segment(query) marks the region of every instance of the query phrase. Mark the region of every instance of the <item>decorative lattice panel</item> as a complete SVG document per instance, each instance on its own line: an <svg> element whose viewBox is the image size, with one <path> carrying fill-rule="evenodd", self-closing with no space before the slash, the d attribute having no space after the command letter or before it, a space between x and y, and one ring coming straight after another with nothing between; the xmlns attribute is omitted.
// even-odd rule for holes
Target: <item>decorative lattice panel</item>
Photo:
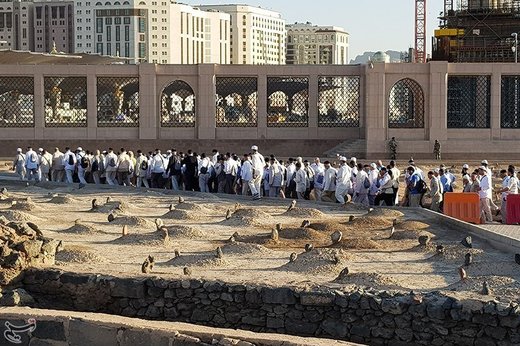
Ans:
<svg viewBox="0 0 520 346"><path fill-rule="evenodd" d="M501 82L501 128L520 128L520 76L503 76Z"/></svg>
<svg viewBox="0 0 520 346"><path fill-rule="evenodd" d="M267 108L268 116L267 123L268 127L308 127L308 109L309 104L308 97L309 79L306 77L268 77L267 81L268 87L268 103Z"/></svg>
<svg viewBox="0 0 520 346"><path fill-rule="evenodd" d="M351 76L347 77L319 77L318 120L318 127L359 127L360 121L360 76Z"/></svg>
<svg viewBox="0 0 520 346"><path fill-rule="evenodd" d="M44 77L45 99L45 127L87 127L87 77Z"/></svg>
<svg viewBox="0 0 520 346"><path fill-rule="evenodd" d="M420 128L424 127L424 94L420 85L414 80L406 78L399 81L393 86L389 94L388 115L388 126L391 128Z"/></svg>
<svg viewBox="0 0 520 346"><path fill-rule="evenodd" d="M34 127L34 81L33 77L0 77L0 127Z"/></svg>
<svg viewBox="0 0 520 346"><path fill-rule="evenodd" d="M257 127L257 79L249 77L216 77L216 127Z"/></svg>
<svg viewBox="0 0 520 346"><path fill-rule="evenodd" d="M490 87L491 81L490 76L448 76L448 107L447 122L448 128L490 128L491 98Z"/></svg>
<svg viewBox="0 0 520 346"><path fill-rule="evenodd" d="M97 77L97 122L99 127L139 127L139 79L136 77Z"/></svg>
<svg viewBox="0 0 520 346"><path fill-rule="evenodd" d="M195 95L193 89L186 82L179 80L174 81L164 88L161 94L161 127L194 127L196 120L196 114Z"/></svg>

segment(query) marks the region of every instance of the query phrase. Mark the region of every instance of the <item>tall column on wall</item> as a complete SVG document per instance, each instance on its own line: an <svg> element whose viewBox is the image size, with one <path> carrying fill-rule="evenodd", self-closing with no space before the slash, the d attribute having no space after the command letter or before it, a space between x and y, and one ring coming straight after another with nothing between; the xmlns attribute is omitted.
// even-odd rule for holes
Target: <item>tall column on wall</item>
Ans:
<svg viewBox="0 0 520 346"><path fill-rule="evenodd" d="M97 77L95 73L95 66L88 66L89 71L87 74L87 135L88 139L97 139Z"/></svg>
<svg viewBox="0 0 520 346"><path fill-rule="evenodd" d="M198 92L196 96L198 120L197 127L198 132L197 137L199 139L215 139L216 135L216 120L215 116L216 112L216 107L215 96L216 92L215 87L215 65L209 64L200 64L198 70Z"/></svg>
<svg viewBox="0 0 520 346"><path fill-rule="evenodd" d="M430 110L430 118L429 139L433 148L433 144L435 140L439 140L441 143L447 140L447 110L448 88L448 62L429 62L430 70L430 102L429 106Z"/></svg>
<svg viewBox="0 0 520 346"><path fill-rule="evenodd" d="M257 78L257 100L258 132L258 139L267 139L267 105L268 101L267 88L267 69L262 69L259 73Z"/></svg>
<svg viewBox="0 0 520 346"><path fill-rule="evenodd" d="M499 66L494 65L492 69L491 82L491 117L490 121L491 131L491 140L500 140L501 136L501 74Z"/></svg>
<svg viewBox="0 0 520 346"><path fill-rule="evenodd" d="M386 117L387 105L385 83L385 63L377 63L372 65L366 65L365 71L366 75L365 98L362 102L366 104L365 113L365 124L367 148L367 156L378 155L386 152L386 144L387 130Z"/></svg>
<svg viewBox="0 0 520 346"><path fill-rule="evenodd" d="M316 74L309 75L309 80L308 115L309 119L308 126L309 126L308 133L308 138L318 138L318 112L319 114L318 105L319 90L318 85L318 75Z"/></svg>
<svg viewBox="0 0 520 346"><path fill-rule="evenodd" d="M44 75L40 72L35 72L34 77L34 139L44 139L44 135L45 119L44 120L45 112L45 100L44 79Z"/></svg>
<svg viewBox="0 0 520 346"><path fill-rule="evenodd" d="M139 65L139 139L157 139L159 127L158 117L159 117L157 88L155 64L144 63Z"/></svg>

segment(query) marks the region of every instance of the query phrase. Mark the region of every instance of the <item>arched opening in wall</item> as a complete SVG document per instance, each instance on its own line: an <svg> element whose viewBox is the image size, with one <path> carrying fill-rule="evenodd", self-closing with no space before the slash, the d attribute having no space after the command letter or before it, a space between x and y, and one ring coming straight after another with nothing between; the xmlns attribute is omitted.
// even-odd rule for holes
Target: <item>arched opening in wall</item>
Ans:
<svg viewBox="0 0 520 346"><path fill-rule="evenodd" d="M216 77L216 123L217 127L257 127L257 78L253 77Z"/></svg>
<svg viewBox="0 0 520 346"><path fill-rule="evenodd" d="M161 93L161 127L194 127L196 122L196 112L195 93L189 84L181 80L175 80L166 86Z"/></svg>
<svg viewBox="0 0 520 346"><path fill-rule="evenodd" d="M360 127L360 76L319 76L318 95L318 127Z"/></svg>
<svg viewBox="0 0 520 346"><path fill-rule="evenodd" d="M0 77L0 127L34 127L34 77Z"/></svg>
<svg viewBox="0 0 520 346"><path fill-rule="evenodd" d="M44 77L45 99L45 111L44 115L46 127L87 127L87 77Z"/></svg>
<svg viewBox="0 0 520 346"><path fill-rule="evenodd" d="M424 128L424 94L420 85L414 80L407 78L398 81L392 88L389 95L388 114L388 128Z"/></svg>
<svg viewBox="0 0 520 346"><path fill-rule="evenodd" d="M308 127L308 114L309 104L308 97L309 79L306 77L268 77L268 101L267 110L268 114L267 127Z"/></svg>
<svg viewBox="0 0 520 346"><path fill-rule="evenodd" d="M99 127L139 127L139 81L138 77L99 77L97 80L97 122Z"/></svg>

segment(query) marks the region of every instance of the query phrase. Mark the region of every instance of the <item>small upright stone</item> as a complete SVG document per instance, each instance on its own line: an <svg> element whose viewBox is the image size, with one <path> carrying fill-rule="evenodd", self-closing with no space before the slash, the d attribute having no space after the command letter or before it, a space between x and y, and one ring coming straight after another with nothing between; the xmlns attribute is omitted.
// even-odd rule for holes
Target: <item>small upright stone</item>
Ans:
<svg viewBox="0 0 520 346"><path fill-rule="evenodd" d="M471 253L467 253L465 256L465 266L469 266L471 265L473 261L473 257Z"/></svg>
<svg viewBox="0 0 520 346"><path fill-rule="evenodd" d="M238 239L240 235L239 234L238 232L234 232L232 236L236 239Z"/></svg>
<svg viewBox="0 0 520 346"><path fill-rule="evenodd" d="M155 223L157 230L158 230L162 229L160 228L164 226L164 221L163 223L162 219L158 218L156 220L155 218Z"/></svg>
<svg viewBox="0 0 520 346"><path fill-rule="evenodd" d="M235 212L239 210L241 207L240 203L237 202L236 204L235 202L234 209Z"/></svg>
<svg viewBox="0 0 520 346"><path fill-rule="evenodd" d="M442 245L437 245L436 249L436 253L439 254L439 255L444 253L444 246Z"/></svg>
<svg viewBox="0 0 520 346"><path fill-rule="evenodd" d="M491 290L487 281L485 281L484 280L483 285L481 292L482 295L490 295L492 294L492 290Z"/></svg>
<svg viewBox="0 0 520 346"><path fill-rule="evenodd" d="M281 223L277 223L275 227L276 227L276 231L280 232L282 229L282 225Z"/></svg>
<svg viewBox="0 0 520 346"><path fill-rule="evenodd" d="M184 267L183 270L184 275L190 276L191 274L192 276L192 272L190 268L188 267Z"/></svg>
<svg viewBox="0 0 520 346"><path fill-rule="evenodd" d="M430 237L427 235L422 235L424 236L419 236L418 240L420 245L422 246L426 246L428 245L430 241Z"/></svg>
<svg viewBox="0 0 520 346"><path fill-rule="evenodd" d="M115 219L115 217L111 212L108 216L108 222L113 222Z"/></svg>
<svg viewBox="0 0 520 346"><path fill-rule="evenodd" d="M174 210L174 208L173 204L170 204L169 206L169 210L170 212Z"/></svg>
<svg viewBox="0 0 520 346"><path fill-rule="evenodd" d="M311 244L306 244L305 247L305 252L311 252L313 249L313 245Z"/></svg>
<svg viewBox="0 0 520 346"><path fill-rule="evenodd" d="M221 248L222 247L217 247L216 252L216 258L221 259L222 259L224 255L223 256L223 252Z"/></svg>
<svg viewBox="0 0 520 346"><path fill-rule="evenodd" d="M467 278L467 274L466 270L462 267L459 267L459 276L461 281L465 281Z"/></svg>
<svg viewBox="0 0 520 346"><path fill-rule="evenodd" d="M167 227L163 226L159 229L159 233L160 232L162 237L165 242L169 240L169 232Z"/></svg>
<svg viewBox="0 0 520 346"><path fill-rule="evenodd" d="M231 243L235 243L236 242L236 238L232 236L228 239L228 241L226 242Z"/></svg>
<svg viewBox="0 0 520 346"><path fill-rule="evenodd" d="M122 236L127 236L129 234L128 231L128 226L126 225L124 225L122 231Z"/></svg>
<svg viewBox="0 0 520 346"><path fill-rule="evenodd" d="M355 216L354 215L350 215L349 218L349 222L351 222L355 220Z"/></svg>
<svg viewBox="0 0 520 346"><path fill-rule="evenodd" d="M292 253L290 256L289 261L291 263L295 262L297 258L297 254L296 253Z"/></svg>
<svg viewBox="0 0 520 346"><path fill-rule="evenodd" d="M310 221L308 220L303 220L302 225L301 223L301 228L305 228L310 226Z"/></svg>
<svg viewBox="0 0 520 346"><path fill-rule="evenodd" d="M232 213L230 209L228 209L226 213L225 219L228 220L231 218Z"/></svg>
<svg viewBox="0 0 520 346"><path fill-rule="evenodd" d="M92 199L91 204L91 209L94 210L98 209L97 199Z"/></svg>
<svg viewBox="0 0 520 346"><path fill-rule="evenodd" d="M277 229L272 229L271 234L271 240L276 241L280 240L279 239L279 233Z"/></svg>
<svg viewBox="0 0 520 346"><path fill-rule="evenodd" d="M395 231L395 226L393 226L390 231L389 238L390 239L392 238L395 233L396 229Z"/></svg>
<svg viewBox="0 0 520 346"><path fill-rule="evenodd" d="M0 194L4 195L7 194L8 190L7 192L7 188L4 187L0 189Z"/></svg>
<svg viewBox="0 0 520 346"><path fill-rule="evenodd" d="M180 251L176 249L175 251L174 249L174 258L177 258L181 256L180 252L178 252Z"/></svg>
<svg viewBox="0 0 520 346"><path fill-rule="evenodd" d="M337 255L339 254L334 254L334 256L333 261L332 261L334 265L336 265L340 264L341 260L341 258Z"/></svg>
<svg viewBox="0 0 520 346"><path fill-rule="evenodd" d="M397 227L398 221L397 219L393 219L393 224L394 228L396 225Z"/></svg>
<svg viewBox="0 0 520 346"><path fill-rule="evenodd" d="M341 231L336 231L330 235L331 239L331 240L333 244L338 244L342 239L343 235Z"/></svg>
<svg viewBox="0 0 520 346"><path fill-rule="evenodd" d="M111 197L109 195L106 199L106 203L112 202L111 201Z"/></svg>
<svg viewBox="0 0 520 346"><path fill-rule="evenodd" d="M295 208L297 203L296 200L293 200L290 205L288 209L287 208L287 212L288 212L294 209Z"/></svg>
<svg viewBox="0 0 520 346"><path fill-rule="evenodd" d="M179 196L178 201L179 204L181 204L185 202L184 198L181 196Z"/></svg>
<svg viewBox="0 0 520 346"><path fill-rule="evenodd" d="M466 247L468 248L472 248L473 247L472 244L472 237L470 236L468 236L463 239L462 238L461 244Z"/></svg>
<svg viewBox="0 0 520 346"><path fill-rule="evenodd" d="M350 271L348 267L345 267L340 273L337 278L336 280L342 280L346 279L349 275L350 273Z"/></svg>
<svg viewBox="0 0 520 346"><path fill-rule="evenodd" d="M154 264L154 257L149 255L147 259L146 258L142 265L142 273L149 273L153 270Z"/></svg>

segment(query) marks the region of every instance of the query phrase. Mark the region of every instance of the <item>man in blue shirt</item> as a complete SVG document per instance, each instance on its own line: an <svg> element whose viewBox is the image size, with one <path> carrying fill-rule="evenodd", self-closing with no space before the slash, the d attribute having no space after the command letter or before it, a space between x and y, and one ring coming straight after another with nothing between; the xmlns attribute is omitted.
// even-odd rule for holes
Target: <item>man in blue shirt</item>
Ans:
<svg viewBox="0 0 520 346"><path fill-rule="evenodd" d="M452 185L452 180L450 176L446 174L445 170L441 168L439 171L440 181L442 185L444 193L449 192L453 192Z"/></svg>
<svg viewBox="0 0 520 346"><path fill-rule="evenodd" d="M416 172L415 167L411 166L407 169L409 176L408 180L407 185L409 193L409 206L416 208L420 207L421 200L424 192L423 191L419 191L421 178Z"/></svg>

